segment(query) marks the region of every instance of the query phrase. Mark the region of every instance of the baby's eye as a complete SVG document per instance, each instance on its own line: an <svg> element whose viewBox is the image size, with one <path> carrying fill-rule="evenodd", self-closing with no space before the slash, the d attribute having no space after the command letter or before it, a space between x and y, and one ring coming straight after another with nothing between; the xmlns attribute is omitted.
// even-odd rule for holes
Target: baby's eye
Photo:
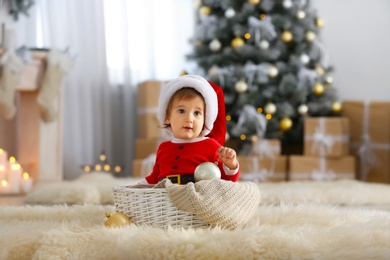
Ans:
<svg viewBox="0 0 390 260"><path fill-rule="evenodd" d="M199 111L195 111L194 114L197 116L199 116L203 114Z"/></svg>
<svg viewBox="0 0 390 260"><path fill-rule="evenodd" d="M185 112L184 109L178 109L178 113L183 114Z"/></svg>

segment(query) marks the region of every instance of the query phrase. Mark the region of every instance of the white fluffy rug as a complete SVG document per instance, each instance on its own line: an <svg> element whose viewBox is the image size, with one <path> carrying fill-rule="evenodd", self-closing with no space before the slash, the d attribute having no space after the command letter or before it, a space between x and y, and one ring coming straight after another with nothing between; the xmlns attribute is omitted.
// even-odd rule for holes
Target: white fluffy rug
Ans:
<svg viewBox="0 0 390 260"><path fill-rule="evenodd" d="M110 229L103 225L105 212L114 212L114 207L109 205L41 206L7 207L0 208L0 259L150 259L390 259L390 212L385 211L318 205L295 205L283 203L279 205L261 205L252 220L243 227L232 231L217 228L211 229L171 229L167 230L142 226L130 225L122 228Z"/></svg>
<svg viewBox="0 0 390 260"><path fill-rule="evenodd" d="M311 203L331 205L340 205L364 207L373 207L386 209L390 209L390 185L386 184L378 184L361 182L356 180L339 180L337 181L322 181L316 182L312 181L308 181L272 183L260 183L259 186L262 198L261 200L262 204L295 203L293 204ZM79 178L73 181L65 181L58 183L41 184L37 186L27 195L25 200L27 204L82 204L86 203L91 204L113 204L113 200L112 187L116 185L127 185L139 183L140 179L130 178L120 179L104 173L91 173L83 175Z"/></svg>

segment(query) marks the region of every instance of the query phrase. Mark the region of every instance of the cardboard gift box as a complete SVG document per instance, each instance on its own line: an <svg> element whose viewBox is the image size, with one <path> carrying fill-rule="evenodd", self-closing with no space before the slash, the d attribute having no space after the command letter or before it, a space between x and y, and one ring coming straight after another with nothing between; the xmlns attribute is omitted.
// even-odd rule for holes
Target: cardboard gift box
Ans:
<svg viewBox="0 0 390 260"><path fill-rule="evenodd" d="M331 157L340 157L349 155L350 133L350 128L349 119L344 117L314 117L310 118L305 118L304 123L304 155L322 156Z"/></svg>
<svg viewBox="0 0 390 260"><path fill-rule="evenodd" d="M291 155L289 159L289 170L288 179L289 181L314 180L319 180L317 181L325 180L348 179L355 179L356 175L355 168L355 156L347 156L336 158L330 158L314 156L307 156Z"/></svg>
<svg viewBox="0 0 390 260"><path fill-rule="evenodd" d="M390 183L390 101L343 101L343 106L342 114L350 120L351 128L351 151L357 158L357 175L358 179L370 182L377 182Z"/></svg>
<svg viewBox="0 0 390 260"><path fill-rule="evenodd" d="M280 156L281 154L281 141L278 139L259 139L257 140L252 142L252 154L250 155L256 156L260 156L271 157Z"/></svg>
<svg viewBox="0 0 390 260"><path fill-rule="evenodd" d="M246 156L237 156L240 166L240 180L244 181L267 182L265 181L274 182L281 182L287 180L287 164L288 156L278 156L270 158L268 157Z"/></svg>
<svg viewBox="0 0 390 260"><path fill-rule="evenodd" d="M154 153L156 153L159 145L163 142L172 138L168 135L161 135L160 137L150 138L137 138L135 141L135 159L143 159Z"/></svg>
<svg viewBox="0 0 390 260"><path fill-rule="evenodd" d="M162 85L166 83L162 81L148 81L141 83L138 87L137 99L138 131L138 138L148 138L159 137L163 130L159 127L159 123L157 117L158 103Z"/></svg>
<svg viewBox="0 0 390 260"><path fill-rule="evenodd" d="M147 157L143 159L134 159L132 163L132 177L136 177L134 178L141 177L145 177L151 173L154 165L155 163L155 154L152 154Z"/></svg>

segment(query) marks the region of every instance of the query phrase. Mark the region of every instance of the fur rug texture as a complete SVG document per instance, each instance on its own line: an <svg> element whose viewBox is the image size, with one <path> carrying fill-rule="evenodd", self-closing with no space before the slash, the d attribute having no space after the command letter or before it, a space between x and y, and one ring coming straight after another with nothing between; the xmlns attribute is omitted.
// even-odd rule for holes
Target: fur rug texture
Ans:
<svg viewBox="0 0 390 260"><path fill-rule="evenodd" d="M356 180L340 180L336 181L304 181L273 183L258 183L261 194L261 204L267 204L294 203L292 204L313 203L317 204L383 208L390 210L390 185L386 184L360 182ZM55 183L38 184L26 197L25 202L28 204L65 204L72 205L77 204L81 205L85 203L92 204L113 204L113 200L112 187L118 185L129 185L138 183L141 179L131 178L115 178L108 174L96 172L85 174L75 180Z"/></svg>
<svg viewBox="0 0 390 260"><path fill-rule="evenodd" d="M390 259L390 212L385 211L312 204L295 205L282 203L278 205L261 205L253 218L244 226L232 231L219 228L200 229L154 228L132 224L119 228L108 228L104 227L105 213L115 211L113 205L95 205L89 204L68 206L64 205L42 206L0 207L0 259L160 259Z"/></svg>

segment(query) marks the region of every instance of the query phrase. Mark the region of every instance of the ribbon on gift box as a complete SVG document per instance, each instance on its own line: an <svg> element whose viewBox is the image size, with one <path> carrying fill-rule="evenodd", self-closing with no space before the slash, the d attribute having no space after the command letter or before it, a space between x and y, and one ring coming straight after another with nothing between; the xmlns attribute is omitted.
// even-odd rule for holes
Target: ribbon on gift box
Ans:
<svg viewBox="0 0 390 260"><path fill-rule="evenodd" d="M273 159L275 153L280 154L280 146L277 146L271 145L270 141L263 139L252 143L252 155L256 155L260 157L261 158L265 157Z"/></svg>
<svg viewBox="0 0 390 260"><path fill-rule="evenodd" d="M266 181L269 177L274 175L275 167L275 157L274 152L278 147L272 146L268 140L260 140L252 144L252 149L251 153L252 157L251 164L251 172L241 176L243 180L249 180L253 181L257 183ZM260 161L266 158L271 160L271 167L268 169L260 169ZM280 152L280 146L279 149Z"/></svg>
<svg viewBox="0 0 390 260"><path fill-rule="evenodd" d="M326 134L325 129L325 122L326 118L320 116L319 121L319 125L316 129L313 135L305 135L305 141L313 141L312 145L311 147L313 152L317 151L317 150L321 153L319 154L325 156L332 148L334 143L337 142L347 143L349 139L349 135L332 135Z"/></svg>
<svg viewBox="0 0 390 260"><path fill-rule="evenodd" d="M369 123L369 101L365 101L364 105L363 118L363 123L362 136L361 143L352 143L351 146L358 147L358 153L360 164L361 180L365 181L367 177L370 170L376 165L380 163L374 152L374 149L381 149L390 150L390 144L380 143L372 143L369 133L368 129Z"/></svg>
<svg viewBox="0 0 390 260"><path fill-rule="evenodd" d="M256 156L252 156L251 159L251 170L249 173L243 174L240 177L241 180L248 181L252 181L256 183L262 182L266 181L269 177L274 175L275 161L273 158L272 163L270 169L260 169L260 163L259 165L260 158Z"/></svg>

